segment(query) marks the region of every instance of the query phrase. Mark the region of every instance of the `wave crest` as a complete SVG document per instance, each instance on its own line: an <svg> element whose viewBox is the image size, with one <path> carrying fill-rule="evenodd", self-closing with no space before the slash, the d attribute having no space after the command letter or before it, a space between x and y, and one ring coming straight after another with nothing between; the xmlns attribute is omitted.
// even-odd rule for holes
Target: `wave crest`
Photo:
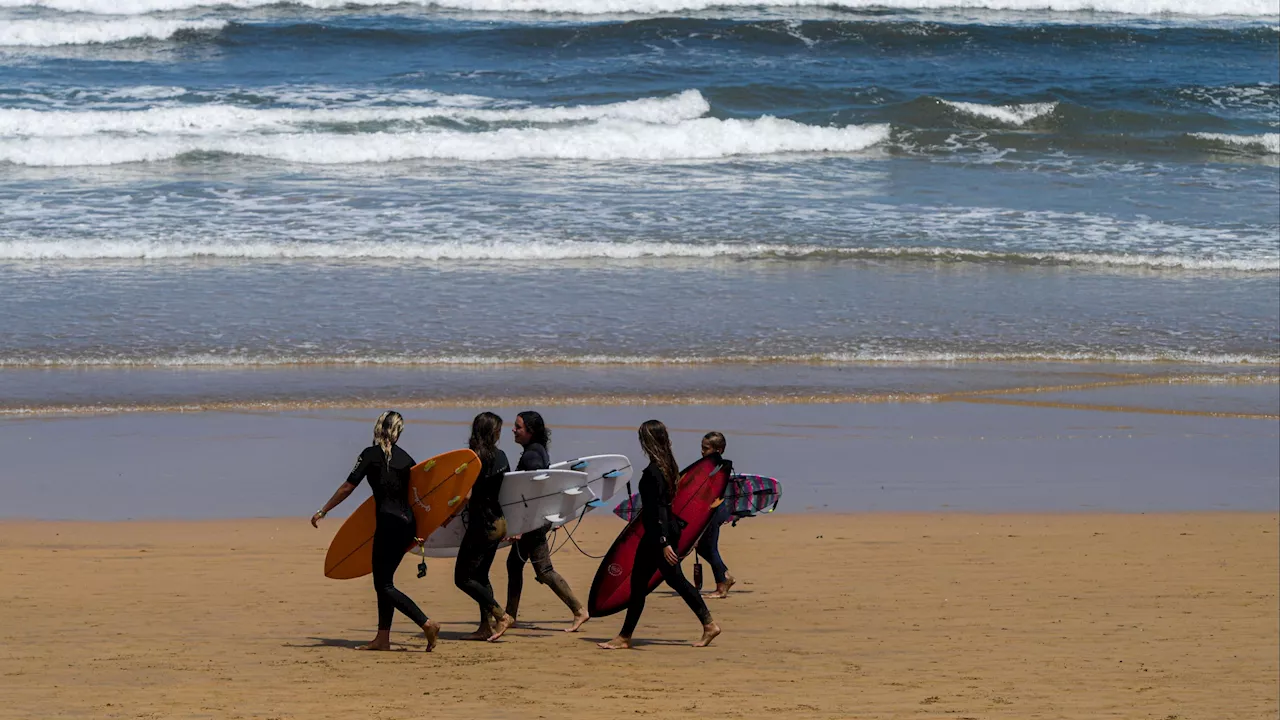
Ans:
<svg viewBox="0 0 1280 720"><path fill-rule="evenodd" d="M1280 258L1221 258L1171 255L1068 252L999 252L941 247L832 247L813 245L649 242L546 241L470 243L456 242L421 243L356 241L329 243L235 242L166 242L94 240L61 241L28 241L0 240L0 261L265 259L315 261L356 260L393 260L439 262L526 262L600 260L719 259L732 260L883 260L1030 265L1092 266L1163 270L1280 272Z"/></svg>
<svg viewBox="0 0 1280 720"><path fill-rule="evenodd" d="M239 137L211 136L190 138L170 136L117 138L93 136L0 140L0 163L45 167L110 165L167 160L203 153L230 154L306 164L357 164L423 160L441 160L485 162L519 160L649 161L710 159L795 153L846 153L862 151L890 138L889 125L872 125L837 128L812 126L768 116L753 120L702 118L668 125L612 120L586 126L547 129L507 128L481 133L452 131L360 134L300 133Z"/></svg>
<svg viewBox="0 0 1280 720"><path fill-rule="evenodd" d="M0 47L49 47L70 45L108 44L128 41L147 40L168 40L182 32L207 32L220 30L228 24L225 20L208 19L200 20L178 20L151 18L131 18L127 19L91 20L10 19L0 24Z"/></svg>

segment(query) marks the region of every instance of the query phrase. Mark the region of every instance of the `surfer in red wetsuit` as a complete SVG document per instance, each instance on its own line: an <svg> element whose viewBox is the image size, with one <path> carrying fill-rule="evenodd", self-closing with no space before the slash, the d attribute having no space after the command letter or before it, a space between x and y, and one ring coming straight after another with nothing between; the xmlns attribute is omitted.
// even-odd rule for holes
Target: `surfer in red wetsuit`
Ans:
<svg viewBox="0 0 1280 720"><path fill-rule="evenodd" d="M495 600L489 577L490 569L500 543L506 532L506 522L498 499L504 474L511 469L507 456L497 445L501 435L502 419L494 413L484 411L473 419L469 446L481 460L482 471L471 492L466 508L468 522L455 565L454 584L475 600L480 608L480 622L477 630L462 638L468 640L497 640L514 624L514 618L507 614Z"/></svg>
<svg viewBox="0 0 1280 720"><path fill-rule="evenodd" d="M700 595L684 576L679 563L680 559L672 545L680 535L670 504L676 493L679 476L667 429L659 420L649 420L639 427L639 443L650 461L638 483L643 508L641 515L645 531L637 549L631 576L631 588L645 588L655 571L660 571L665 582L680 595L702 624L703 632L700 640L694 643L694 647L705 647L722 632ZM632 591L623 627L616 638L597 645L603 649L628 649L632 647L632 637L645 604L646 591Z"/></svg>
<svg viewBox="0 0 1280 720"><path fill-rule="evenodd" d="M515 537L506 563L508 574L508 594L505 611L513 618L517 617L522 593L523 568L527 562L533 564L536 581L549 587L572 613L573 618L566 632L576 632L590 617L562 576L555 570L551 560L546 527ZM548 450L550 434L541 415L535 411L526 411L518 414L513 427L513 438L524 449L517 465L517 471L543 470L549 468L550 460Z"/></svg>
<svg viewBox="0 0 1280 720"><path fill-rule="evenodd" d="M707 596L720 599L727 597L729 591L736 581L734 577L728 573L727 567L720 554L718 544L721 526L730 520L730 507L728 502L721 502L715 511L697 546L697 554L708 561L711 566L717 589ZM725 437L721 432L713 431L706 433L701 442L701 453L704 458L714 456L726 467L729 474L733 474L732 463L721 456L727 445Z"/></svg>
<svg viewBox="0 0 1280 720"><path fill-rule="evenodd" d="M394 586L394 574L408 548L415 541L416 524L410 507L408 494L410 470L415 464L413 458L396 444L403 428L403 416L393 411L386 411L375 422L373 444L363 450L349 476L320 511L311 516L311 524L316 528L329 511L349 497L363 479L367 477L372 490L376 508L376 522L372 550L373 581L377 595L378 628L375 640L357 649L366 650L390 650L390 632L394 611L399 610L422 628L427 641L428 653L436 646L440 625L428 619L414 601Z"/></svg>

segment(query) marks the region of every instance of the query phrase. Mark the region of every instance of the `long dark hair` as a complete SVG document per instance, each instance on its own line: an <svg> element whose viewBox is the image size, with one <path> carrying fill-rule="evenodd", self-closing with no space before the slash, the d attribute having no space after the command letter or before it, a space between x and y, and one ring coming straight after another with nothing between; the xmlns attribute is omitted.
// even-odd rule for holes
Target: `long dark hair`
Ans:
<svg viewBox="0 0 1280 720"><path fill-rule="evenodd" d="M657 464L664 477L668 500L673 499L679 480L679 473L674 457L667 428L663 423L657 420L650 420L643 423L639 428L638 434L641 447L651 461Z"/></svg>
<svg viewBox="0 0 1280 720"><path fill-rule="evenodd" d="M496 444L500 437L503 423L502 418L491 412L482 412L474 418L471 429L471 433L468 445L470 449L476 453L484 465L490 464L497 451Z"/></svg>
<svg viewBox="0 0 1280 720"><path fill-rule="evenodd" d="M545 448L549 448L550 438L551 432L546 426L542 416L536 411L530 411L518 412L518 417L523 420L526 430L531 434L531 443L541 444Z"/></svg>

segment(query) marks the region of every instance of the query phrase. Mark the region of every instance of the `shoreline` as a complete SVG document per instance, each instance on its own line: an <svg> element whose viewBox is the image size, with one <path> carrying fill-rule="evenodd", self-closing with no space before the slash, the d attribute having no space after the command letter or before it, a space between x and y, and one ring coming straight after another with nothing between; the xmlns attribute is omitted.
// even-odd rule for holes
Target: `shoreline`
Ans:
<svg viewBox="0 0 1280 720"><path fill-rule="evenodd" d="M278 365L243 367L0 367L0 377L9 381L7 397L0 399L0 422L11 419L135 413L244 412L284 412L352 409L383 405L425 410L507 406L566 407L663 405L678 406L740 406L814 404L901 404L957 402L1024 402L1057 393L1114 393L1117 388L1148 388L1153 393L1200 385L1211 395L1251 394L1255 397L1242 407L1198 408L1194 402L1170 409L1185 413L1272 420L1280 417L1280 368L1275 365L1195 365L1026 361L1000 362L895 364L773 363L485 366L340 366ZM1080 402L1081 408L1142 412L1123 403Z"/></svg>

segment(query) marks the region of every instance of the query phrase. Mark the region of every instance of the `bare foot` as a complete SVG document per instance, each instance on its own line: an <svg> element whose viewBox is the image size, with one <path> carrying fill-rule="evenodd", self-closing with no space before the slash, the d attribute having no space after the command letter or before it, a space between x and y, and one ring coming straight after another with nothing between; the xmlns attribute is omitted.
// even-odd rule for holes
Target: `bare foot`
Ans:
<svg viewBox="0 0 1280 720"><path fill-rule="evenodd" d="M389 641L378 641L376 640L367 644L356 647L355 650L366 651L390 651L391 647Z"/></svg>
<svg viewBox="0 0 1280 720"><path fill-rule="evenodd" d="M437 645L441 626L437 621L428 620L423 627L424 636L427 640L426 652L431 652Z"/></svg>
<svg viewBox="0 0 1280 720"><path fill-rule="evenodd" d="M706 597L716 599L723 599L727 597L731 588L737 581L731 576L727 576L726 581L722 583L717 583L714 591L706 594Z"/></svg>
<svg viewBox="0 0 1280 720"><path fill-rule="evenodd" d="M486 641L492 636L493 631L490 625L486 623L479 626L476 631L466 635L461 638L462 640L473 641Z"/></svg>
<svg viewBox="0 0 1280 720"><path fill-rule="evenodd" d="M489 642L496 641L508 630L515 624L515 619L511 616L504 613L501 619L497 622L493 633L488 639Z"/></svg>
<svg viewBox="0 0 1280 720"><path fill-rule="evenodd" d="M607 642L598 643L597 647L607 650L626 649L633 649L631 638L619 635L612 640Z"/></svg>
<svg viewBox="0 0 1280 720"><path fill-rule="evenodd" d="M566 632L577 632L590 618L589 614L584 607L578 611L574 616L571 626L563 630Z"/></svg>
<svg viewBox="0 0 1280 720"><path fill-rule="evenodd" d="M714 622L703 626L703 633L701 639L693 644L693 647L708 647L714 639L721 633L721 628Z"/></svg>

